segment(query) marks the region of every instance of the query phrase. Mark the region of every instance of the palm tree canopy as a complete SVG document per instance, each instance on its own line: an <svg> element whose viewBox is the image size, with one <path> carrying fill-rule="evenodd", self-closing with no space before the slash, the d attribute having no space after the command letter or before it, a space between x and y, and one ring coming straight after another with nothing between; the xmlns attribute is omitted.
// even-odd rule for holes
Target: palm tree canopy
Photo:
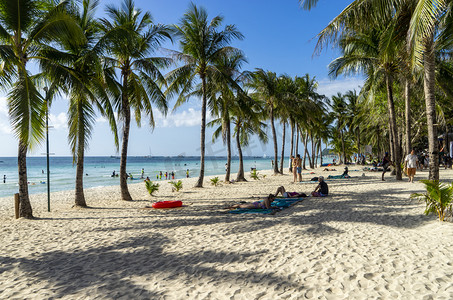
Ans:
<svg viewBox="0 0 453 300"><path fill-rule="evenodd" d="M184 64L167 74L167 79L170 83L166 93L170 95L178 94L178 98L174 108L177 108L188 99L188 97L196 88L196 77L215 79L215 77L222 76L220 70L216 67L216 63L227 57L231 57L243 55L241 51L228 45L235 39L242 39L243 36L234 25L226 25L223 30L219 30L223 19L220 15L209 21L207 11L203 8L191 3L189 8L182 18L179 24L173 26L174 33L179 40L181 51L170 51L175 61L180 61Z"/></svg>

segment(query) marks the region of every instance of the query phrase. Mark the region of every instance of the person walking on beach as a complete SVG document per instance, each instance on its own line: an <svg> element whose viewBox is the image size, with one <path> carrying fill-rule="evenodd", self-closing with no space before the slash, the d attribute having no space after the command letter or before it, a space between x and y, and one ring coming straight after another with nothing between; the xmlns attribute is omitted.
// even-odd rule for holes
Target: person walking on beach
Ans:
<svg viewBox="0 0 453 300"><path fill-rule="evenodd" d="M382 161L383 172L382 175L382 181L385 181L384 177L385 173L389 170L389 167L391 163L390 157L388 152L386 152Z"/></svg>
<svg viewBox="0 0 453 300"><path fill-rule="evenodd" d="M407 169L407 174L409 178L409 182L413 182L414 177L416 173L416 170L418 159L417 155L415 155L415 151L416 150L412 149L410 154L407 155L405 159L405 166Z"/></svg>

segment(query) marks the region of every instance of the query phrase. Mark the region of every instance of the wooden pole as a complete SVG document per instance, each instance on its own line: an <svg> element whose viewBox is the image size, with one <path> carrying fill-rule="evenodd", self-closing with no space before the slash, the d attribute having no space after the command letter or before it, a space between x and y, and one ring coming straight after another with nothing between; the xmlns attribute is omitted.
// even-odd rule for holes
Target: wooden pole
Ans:
<svg viewBox="0 0 453 300"><path fill-rule="evenodd" d="M15 218L18 219L19 217L19 206L20 202L19 197L19 193L15 193L14 197L15 209Z"/></svg>

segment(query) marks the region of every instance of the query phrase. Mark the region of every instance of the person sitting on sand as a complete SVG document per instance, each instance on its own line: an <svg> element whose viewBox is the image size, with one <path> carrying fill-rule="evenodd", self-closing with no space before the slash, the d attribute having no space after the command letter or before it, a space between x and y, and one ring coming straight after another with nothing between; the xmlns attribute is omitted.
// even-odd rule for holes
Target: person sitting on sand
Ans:
<svg viewBox="0 0 453 300"><path fill-rule="evenodd" d="M312 193L312 196L315 197L323 197L328 195L328 186L326 182L325 183L324 178L323 176L319 176L318 179L319 183L318 185Z"/></svg>
<svg viewBox="0 0 453 300"><path fill-rule="evenodd" d="M271 204L274 200L276 195L270 194L262 201L258 201L250 203L246 203L236 204L229 207L227 208L232 209L236 208L255 209L269 209L271 208Z"/></svg>
<svg viewBox="0 0 453 300"><path fill-rule="evenodd" d="M274 197L276 197L280 192L284 198L295 198L304 197L308 196L304 193L292 192L286 192L285 188L283 186L279 186L277 190Z"/></svg>
<svg viewBox="0 0 453 300"><path fill-rule="evenodd" d="M348 167L346 166L345 165L344 172L341 176L344 178L349 178L350 177L348 173Z"/></svg>

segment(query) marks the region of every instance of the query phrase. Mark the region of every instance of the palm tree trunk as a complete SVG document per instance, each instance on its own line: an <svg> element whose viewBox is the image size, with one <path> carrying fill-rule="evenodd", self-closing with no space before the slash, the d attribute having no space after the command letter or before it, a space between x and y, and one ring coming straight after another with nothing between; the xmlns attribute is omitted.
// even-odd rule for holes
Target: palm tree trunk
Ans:
<svg viewBox="0 0 453 300"><path fill-rule="evenodd" d="M389 115L389 125L391 133L393 140L393 149L394 155L393 159L396 171L396 180L402 180L401 159L401 154L400 147L398 141L398 137L396 121L396 117L393 98L393 87L392 89L393 82L391 76L387 75L386 77L387 95Z"/></svg>
<svg viewBox="0 0 453 300"><path fill-rule="evenodd" d="M273 169L274 175L275 175L279 174L278 167L278 151L277 138L274 121L274 110L272 106L270 109L270 115L272 132L273 136L274 152L274 160Z"/></svg>
<svg viewBox="0 0 453 300"><path fill-rule="evenodd" d="M32 209L29 198L28 189L27 169L26 160L26 156L28 147L27 147L26 143L21 140L19 141L18 158L18 164L19 186L19 216L28 219L33 219Z"/></svg>
<svg viewBox="0 0 453 300"><path fill-rule="evenodd" d="M122 98L122 105L124 121L122 146L120 165L120 182L121 194L122 200L128 201L132 201L132 198L128 190L127 179L127 163L128 141L129 137L131 116L130 115L130 108L128 99L127 88L127 76L123 74L123 84L122 89L123 87Z"/></svg>
<svg viewBox="0 0 453 300"><path fill-rule="evenodd" d="M304 138L302 139L304 147L304 155L302 168L305 170L306 168L306 160L308 152L307 149L308 138L308 134L304 134L306 135L302 137Z"/></svg>
<svg viewBox="0 0 453 300"><path fill-rule="evenodd" d="M237 182L244 181L248 181L245 179L244 172L243 159L241 146L240 141L240 134L241 128L239 127L237 132L236 135L236 141L238 150L239 160L239 167L236 180Z"/></svg>
<svg viewBox="0 0 453 300"><path fill-rule="evenodd" d="M293 122L291 122L291 139L290 152L290 156L293 156L294 154L294 134L295 136L294 128L295 126ZM289 172L292 172L292 162L290 162L289 167Z"/></svg>
<svg viewBox="0 0 453 300"><path fill-rule="evenodd" d="M342 144L342 148L343 162L345 165L347 162L345 150L344 135L342 128L340 131L341 140Z"/></svg>
<svg viewBox="0 0 453 300"><path fill-rule="evenodd" d="M314 169L315 167L315 155L316 157L315 144L313 138L313 134L310 133L311 149L311 155L310 168Z"/></svg>
<svg viewBox="0 0 453 300"><path fill-rule="evenodd" d="M296 129L296 140L295 151L294 156L296 156L299 152L299 142L300 134L300 130L298 125L295 126L297 126Z"/></svg>
<svg viewBox="0 0 453 300"><path fill-rule="evenodd" d="M78 136L77 163L76 175L75 198L75 207L87 207L84 195L83 186L84 164L84 157L85 133L83 129L83 122L79 122Z"/></svg>
<svg viewBox="0 0 453 300"><path fill-rule="evenodd" d="M424 87L426 111L428 131L429 157L429 180L439 180L439 152L437 138L437 129L435 123L436 119L435 88L435 69L434 36L433 30L432 31L425 45L424 60Z"/></svg>
<svg viewBox="0 0 453 300"><path fill-rule="evenodd" d="M281 154L280 169L280 173L283 174L284 156L285 143L286 133L286 122L283 122L282 139L282 149Z"/></svg>
<svg viewBox="0 0 453 300"><path fill-rule="evenodd" d="M207 103L206 94L206 78L205 76L201 76L202 82L202 105L201 128L200 149L201 152L200 157L200 172L199 177L195 186L193 187L203 187L204 174L205 162L205 142L206 120L206 107Z"/></svg>
<svg viewBox="0 0 453 300"><path fill-rule="evenodd" d="M406 154L409 154L412 148L411 139L411 120L410 99L410 81L407 79L405 79L405 95L404 93L405 99L405 126L406 124L405 132L406 148L405 150Z"/></svg>
<svg viewBox="0 0 453 300"><path fill-rule="evenodd" d="M227 165L225 179L225 183L229 183L230 181L231 160L231 127L230 121L229 118L226 122L226 133L227 153Z"/></svg>

